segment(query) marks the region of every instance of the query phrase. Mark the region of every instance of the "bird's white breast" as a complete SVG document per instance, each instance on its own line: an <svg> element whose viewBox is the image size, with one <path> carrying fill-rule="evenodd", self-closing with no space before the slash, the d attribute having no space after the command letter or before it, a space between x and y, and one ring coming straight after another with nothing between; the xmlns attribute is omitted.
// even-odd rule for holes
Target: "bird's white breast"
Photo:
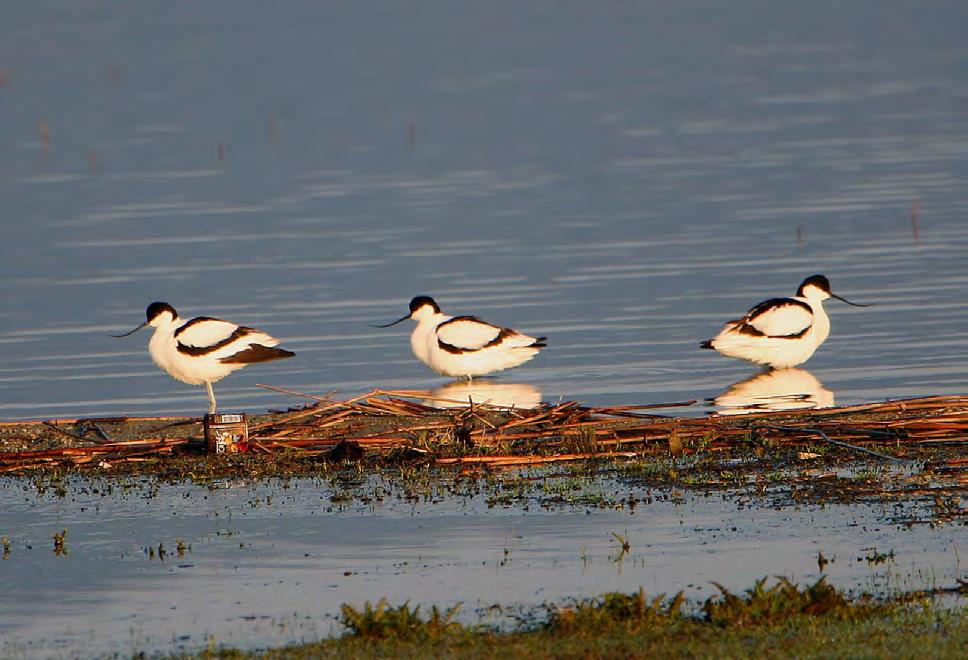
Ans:
<svg viewBox="0 0 968 660"><path fill-rule="evenodd" d="M417 358L426 365L432 367L431 355L437 347L436 329L440 324L446 321L451 317L440 315L419 321L410 338L412 351Z"/></svg>

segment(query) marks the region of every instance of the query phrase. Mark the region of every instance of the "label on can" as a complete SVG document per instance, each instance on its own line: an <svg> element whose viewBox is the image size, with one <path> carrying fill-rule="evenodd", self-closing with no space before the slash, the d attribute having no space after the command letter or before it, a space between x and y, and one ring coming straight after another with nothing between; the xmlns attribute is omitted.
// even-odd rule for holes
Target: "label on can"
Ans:
<svg viewBox="0 0 968 660"><path fill-rule="evenodd" d="M217 413L206 415L204 419L204 428L207 452L216 454L244 452L248 450L248 433L246 415L242 413Z"/></svg>

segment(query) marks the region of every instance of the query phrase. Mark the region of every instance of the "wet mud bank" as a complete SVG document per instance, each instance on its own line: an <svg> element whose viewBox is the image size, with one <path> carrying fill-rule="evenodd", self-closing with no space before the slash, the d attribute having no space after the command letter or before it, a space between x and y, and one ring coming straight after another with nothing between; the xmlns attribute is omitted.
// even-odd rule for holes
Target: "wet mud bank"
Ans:
<svg viewBox="0 0 968 660"><path fill-rule="evenodd" d="M468 476L488 475L494 483L519 481L521 469L555 465L558 470L605 473L660 488L683 488L698 491L728 490L795 501L912 500L933 502L934 515L949 519L964 519L968 472L968 397L931 397L819 410L697 417L656 413L652 410L687 409L692 402L620 407L586 407L572 401L524 410L453 401L448 409L420 397L426 393L376 391L344 402L318 396L308 405L249 418L247 452L206 455L201 418L89 418L0 423L0 473L48 483L73 474L101 477L151 476L166 481L208 481L221 478L284 478L352 473L421 474L424 479L455 483Z"/></svg>

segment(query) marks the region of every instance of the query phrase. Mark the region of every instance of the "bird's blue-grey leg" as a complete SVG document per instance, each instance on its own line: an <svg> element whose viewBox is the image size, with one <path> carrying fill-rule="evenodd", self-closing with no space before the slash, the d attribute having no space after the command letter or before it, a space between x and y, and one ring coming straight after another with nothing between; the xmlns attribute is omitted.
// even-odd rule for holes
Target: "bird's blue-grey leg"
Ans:
<svg viewBox="0 0 968 660"><path fill-rule="evenodd" d="M213 415L216 411L216 400L212 386L211 381L206 381L206 385L210 407L209 405L209 413Z"/></svg>

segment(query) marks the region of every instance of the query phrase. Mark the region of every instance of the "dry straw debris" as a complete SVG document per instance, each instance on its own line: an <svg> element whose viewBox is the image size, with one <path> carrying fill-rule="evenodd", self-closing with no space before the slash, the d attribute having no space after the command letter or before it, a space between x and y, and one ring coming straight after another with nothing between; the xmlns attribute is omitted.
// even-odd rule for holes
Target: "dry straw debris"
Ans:
<svg viewBox="0 0 968 660"><path fill-rule="evenodd" d="M465 469L504 468L575 460L631 458L666 447L677 455L724 450L764 443L774 447L832 444L847 452L856 451L895 461L902 460L882 452L900 447L956 447L968 445L968 396L936 396L808 411L767 412L742 416L697 416L659 415L649 411L689 407L694 401L634 406L588 407L571 401L524 410L474 403L444 410L427 405L427 391L376 390L347 400L290 392L311 400L306 406L255 418L249 426L251 452L323 457L336 450L339 457L368 454L401 455ZM44 441L45 448L0 452L0 472L17 473L45 467L74 466L107 467L177 454L199 453L200 419L126 418L0 422L0 449ZM932 468L957 473L964 484L968 459L955 455Z"/></svg>

